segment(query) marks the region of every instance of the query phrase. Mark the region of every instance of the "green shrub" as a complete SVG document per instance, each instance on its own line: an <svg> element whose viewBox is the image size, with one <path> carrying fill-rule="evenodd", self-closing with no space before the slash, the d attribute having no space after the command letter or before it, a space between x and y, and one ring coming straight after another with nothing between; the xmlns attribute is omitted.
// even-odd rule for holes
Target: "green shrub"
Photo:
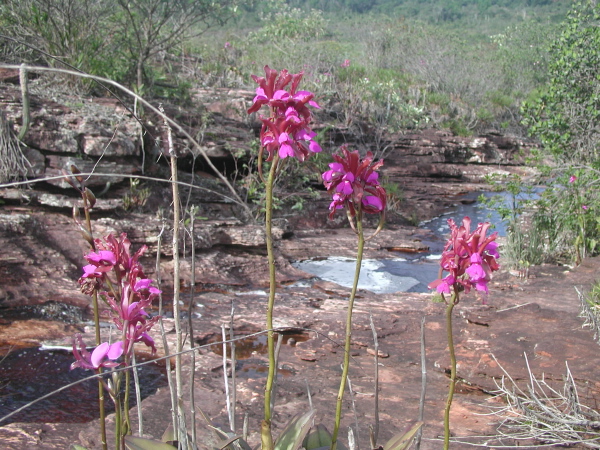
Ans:
<svg viewBox="0 0 600 450"><path fill-rule="evenodd" d="M457 136L468 137L474 133L466 125L462 119L458 118L459 119L450 119L442 122L442 126L449 129L453 134Z"/></svg>

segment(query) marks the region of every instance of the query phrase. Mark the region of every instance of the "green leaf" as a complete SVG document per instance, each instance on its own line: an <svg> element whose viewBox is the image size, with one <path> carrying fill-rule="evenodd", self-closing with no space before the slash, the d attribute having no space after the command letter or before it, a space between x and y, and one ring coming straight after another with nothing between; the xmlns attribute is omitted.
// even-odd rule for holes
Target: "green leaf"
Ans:
<svg viewBox="0 0 600 450"><path fill-rule="evenodd" d="M129 450L172 450L177 447L173 447L173 446L160 441L144 438L132 436L129 435L124 437L125 443L125 447Z"/></svg>
<svg viewBox="0 0 600 450"><path fill-rule="evenodd" d="M420 428L422 427L423 423L422 421L418 422L406 433L397 435L390 439L384 446L384 450L403 450L407 449L412 442L412 440Z"/></svg>
<svg viewBox="0 0 600 450"><path fill-rule="evenodd" d="M315 414L314 409L301 415L299 414L293 417L279 436L275 445L275 450L294 450L299 449L309 429Z"/></svg>
<svg viewBox="0 0 600 450"><path fill-rule="evenodd" d="M77 444L71 444L70 450L88 450L87 448Z"/></svg>
<svg viewBox="0 0 600 450"><path fill-rule="evenodd" d="M174 432L172 424L170 424L162 435L161 440L162 442L174 447L178 447L178 439ZM191 437L188 433L188 450L193 450L193 446Z"/></svg>
<svg viewBox="0 0 600 450"><path fill-rule="evenodd" d="M312 427L303 442L303 447L307 450L316 450L322 447L329 447L332 442L332 437L325 426L319 423L316 427Z"/></svg>
<svg viewBox="0 0 600 450"><path fill-rule="evenodd" d="M327 450L330 448L332 441L332 435L323 424L319 424L315 426L317 427L312 427L308 434L305 438L303 442L303 446L305 450ZM338 441L337 446L337 450L347 450L347 447L342 443Z"/></svg>
<svg viewBox="0 0 600 450"><path fill-rule="evenodd" d="M217 445L220 450L227 449L225 448L233 450L237 448L230 444L237 443L242 449L243 450L252 450L252 449L247 442L243 440L240 436L234 436L230 438L225 440L218 444Z"/></svg>
<svg viewBox="0 0 600 450"><path fill-rule="evenodd" d="M170 424L167 428L163 434L161 438L161 441L167 443L165 442L173 441L177 440L174 431L172 424Z"/></svg>

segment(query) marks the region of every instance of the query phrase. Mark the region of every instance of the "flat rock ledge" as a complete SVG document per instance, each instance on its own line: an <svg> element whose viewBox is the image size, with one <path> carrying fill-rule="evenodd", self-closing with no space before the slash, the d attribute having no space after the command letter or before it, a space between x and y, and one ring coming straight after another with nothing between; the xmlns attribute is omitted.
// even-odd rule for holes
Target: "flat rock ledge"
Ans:
<svg viewBox="0 0 600 450"><path fill-rule="evenodd" d="M600 364L600 356L593 332L582 327L576 286L585 291L596 280L600 259L594 258L573 269L555 266L533 267L528 280L501 273L492 283L486 306L471 295L466 295L455 309L454 330L459 380L452 410L452 431L455 438L495 435L499 418L488 415L494 407L502 406L502 400L492 394L505 370L523 389L529 379L524 356L528 358L532 373L550 382L560 383L567 363L581 390L579 394L583 402L593 407L599 399L600 383L595 375ZM417 419L421 382L420 351L420 326L424 317L427 370L427 385L423 450L438 450L441 446L442 416L448 382L449 361L445 336L444 305L432 302L429 294L398 293L377 295L360 290L356 303L350 377L358 422L361 446L367 447L368 425L374 424L374 348L370 322L372 316L379 339L379 387L380 443L384 442L397 432L407 429ZM309 409L308 389L317 412L317 421L331 427L341 361L348 290L332 283L314 282L304 287L282 287L277 295L276 326L294 337L287 340L281 351L274 423L279 431L294 413ZM220 340L221 324L229 324L232 304L235 308L234 329L239 336L264 330L265 291L201 291L196 297L198 317L193 320L195 345L204 345L196 354L195 394L197 407L217 423L226 424L222 359L213 343ZM94 421L86 424L52 424L14 423L0 428L0 439L6 449L41 448L67 448L73 442L98 449L98 423ZM240 424L245 413L249 415L252 444L257 444L267 359L258 345L237 363L237 419ZM166 387L142 401L145 434L158 438L169 423L169 393ZM348 394L344 407L343 430L355 423L351 398ZM197 418L200 440L208 448L211 438L202 419ZM173 322L167 320L165 325L170 341ZM470 448L457 442L452 448ZM87 327L84 332L91 335L92 329Z"/></svg>

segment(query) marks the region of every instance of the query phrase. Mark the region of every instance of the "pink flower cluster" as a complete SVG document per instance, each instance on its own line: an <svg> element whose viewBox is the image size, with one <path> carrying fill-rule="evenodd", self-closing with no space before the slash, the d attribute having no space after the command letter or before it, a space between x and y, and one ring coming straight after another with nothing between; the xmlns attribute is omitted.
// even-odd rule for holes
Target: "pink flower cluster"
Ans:
<svg viewBox="0 0 600 450"><path fill-rule="evenodd" d="M145 278L139 259L147 249L145 245L132 255L130 251L131 243L124 232L118 239L111 234L100 240L94 240L97 251L88 253L84 258L90 263L83 267L83 274L79 281L83 292L89 294L96 290L109 306L113 321L124 339L111 345L104 343L99 346L89 355L79 335L73 342L73 352L76 359L71 368L79 367L89 369L96 369L100 367L115 367L118 363L108 361L118 359L122 354L131 355L134 343L142 342L156 352L155 343L148 333L159 317L150 318L146 310L159 295L161 291L151 285L153 280Z"/></svg>
<svg viewBox="0 0 600 450"><path fill-rule="evenodd" d="M260 119L263 123L260 134L261 145L268 151L267 161L272 160L275 151L278 151L280 158L295 157L302 162L311 153L317 153L321 151L321 147L313 138L317 135L309 127L312 115L307 105L316 108L320 107L313 99L315 95L310 92L297 89L304 73L290 74L284 69L279 73L265 65L265 77L251 76L259 84L252 106L248 109L248 113L258 112L264 104L270 108L270 117L261 116ZM291 84L289 91L285 89Z"/></svg>
<svg viewBox="0 0 600 450"><path fill-rule="evenodd" d="M499 269L497 261L499 255L497 250L498 246L496 242L497 231L486 237L486 235L491 223L479 223L476 229L471 233L470 229L471 221L469 217L465 217L460 227L451 219L447 220L451 230L451 236L444 248L441 261L441 268L450 274L429 284L430 289L434 288L441 293L450 293L453 287L454 291L464 289L467 293L472 287L481 292L488 293L488 283L491 278L491 273Z"/></svg>
<svg viewBox="0 0 600 450"><path fill-rule="evenodd" d="M330 170L323 173L322 176L326 189L333 194L333 200L330 205L330 219L334 216L336 210L348 207L353 218L358 210L373 214L384 212L387 198L385 190L378 182L379 175L377 171L383 164L383 160L373 163L373 154L369 152L361 161L358 151L349 151L347 145L340 147L341 155L337 154L333 155L335 162L329 164Z"/></svg>

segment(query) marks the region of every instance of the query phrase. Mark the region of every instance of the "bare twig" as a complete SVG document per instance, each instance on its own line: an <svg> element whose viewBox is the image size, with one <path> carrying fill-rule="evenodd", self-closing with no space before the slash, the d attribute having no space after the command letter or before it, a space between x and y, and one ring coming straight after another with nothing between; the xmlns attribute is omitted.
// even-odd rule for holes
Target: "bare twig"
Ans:
<svg viewBox="0 0 600 450"><path fill-rule="evenodd" d="M354 396L354 393L349 375L347 378L348 390L352 407L354 417L355 421L356 435L356 443L354 447L356 450L360 450L360 446L359 444L360 440L359 427L358 418L358 414L356 408L356 404ZM354 438L351 427L349 427L349 441L351 434Z"/></svg>
<svg viewBox="0 0 600 450"><path fill-rule="evenodd" d="M19 131L18 139L22 141L26 134L29 128L30 124L29 92L28 91L28 77L26 68L26 64L22 64L19 71L19 76L21 88L22 98L22 125Z"/></svg>
<svg viewBox="0 0 600 450"><path fill-rule="evenodd" d="M232 298L232 303L230 319L230 338L231 342L230 346L231 352L231 379L232 383L231 402L231 430L235 433L236 428L235 413L237 399L236 392L236 350L234 336L234 319L235 309L234 304Z"/></svg>
<svg viewBox="0 0 600 450"><path fill-rule="evenodd" d="M419 416L418 420L422 422L424 421L424 409L426 393L427 379L426 357L425 332L425 316L423 316L421 320L420 350L421 356L421 366L422 382L420 399L419 406ZM415 440L415 449L418 450L420 449L421 439L422 439L423 427L420 427L417 433Z"/></svg>
<svg viewBox="0 0 600 450"><path fill-rule="evenodd" d="M226 405L228 416L230 429L234 432L233 423L231 403L230 389L228 377L227 372L227 337L225 324L222 324L221 327L223 346L223 354L222 358L224 383L226 400Z"/></svg>
<svg viewBox="0 0 600 450"><path fill-rule="evenodd" d="M348 440L349 450L358 450L356 441L353 430L350 426L348 429Z"/></svg>
<svg viewBox="0 0 600 450"><path fill-rule="evenodd" d="M167 147L170 158L172 189L173 213L173 235L172 239L173 259L173 313L176 337L175 375L177 399L177 407L178 427L176 431L180 445L187 449L187 435L183 397L182 363L181 354L183 345L182 340L180 305L180 279L179 236L181 212L180 198L177 180L178 180L177 157L173 146L172 129L163 112L164 123L167 135Z"/></svg>
<svg viewBox="0 0 600 450"><path fill-rule="evenodd" d="M599 311L593 306L588 301L581 291L575 287L580 303L581 310L579 316L583 318L584 322L583 326L588 327L592 330L594 334L594 338L600 343L600 318Z"/></svg>
<svg viewBox="0 0 600 450"><path fill-rule="evenodd" d="M243 429L242 433L243 439L247 441L248 437L249 416L248 414L249 413L245 413L244 418L243 425Z"/></svg>
<svg viewBox="0 0 600 450"><path fill-rule="evenodd" d="M139 379L138 370L136 363L135 350L132 353L132 361L134 382L136 399L137 406L138 424L138 432L139 436L143 436L143 418L141 400L142 402L141 395Z"/></svg>
<svg viewBox="0 0 600 450"><path fill-rule="evenodd" d="M159 296L159 309L158 313L160 318L159 321L164 351L167 357L165 361L168 384L170 390L171 402L172 425L174 432L177 430L177 414L175 385L172 379L170 353L163 320L163 303L162 292ZM163 220L163 224L160 232L157 237L157 246L155 270L157 281L157 285L160 289L161 282L160 259L162 242L162 238L165 228L165 224Z"/></svg>
<svg viewBox="0 0 600 450"><path fill-rule="evenodd" d="M194 309L195 279L195 236L194 231L197 208L195 205L190 208L190 230L191 256L191 268L190 295L188 307L188 329L190 341L190 346L194 347L193 319ZM190 385L190 412L191 434L193 446L197 447L195 407L195 394L194 390L195 386L195 372L196 352L191 352L190 375L189 381Z"/></svg>
<svg viewBox="0 0 600 450"><path fill-rule="evenodd" d="M279 362L279 357L281 346L283 339L283 335L280 333L277 334L277 339L275 347L274 356L274 360L275 370L273 380L271 399L271 412L274 408L275 399L276 395L277 387L278 370L277 370Z"/></svg>
<svg viewBox="0 0 600 450"><path fill-rule="evenodd" d="M138 175L132 175L123 173L119 174L111 173L85 172L81 171L78 175L84 177L89 177L93 176L105 178L134 179L153 181L172 184L172 180L167 180L160 178ZM8 182L0 184L0 188L6 188L22 186L36 184L34 183L56 180L61 180L66 177L63 175L57 175L16 182ZM212 193L219 196L228 201L235 202L234 199L217 191L188 183L180 181L177 181L177 185L181 187L188 187L192 189L196 189Z"/></svg>
<svg viewBox="0 0 600 450"><path fill-rule="evenodd" d="M20 141L14 133L11 122L7 119L3 111L0 111L0 183L7 182L16 179L20 176L26 176L28 168L32 166L22 153ZM63 179L63 176L58 177Z"/></svg>
<svg viewBox="0 0 600 450"><path fill-rule="evenodd" d="M502 418L498 431L501 439L511 439L517 441L538 441L544 444L571 446L578 444L588 448L600 449L600 414L588 407L581 404L577 390L576 384L568 365L561 392L548 384L543 377L539 379L533 374L526 357L526 363L529 376L529 382L526 393L517 386L515 382L500 364L498 363L505 375L501 380L496 382L498 388L497 393L505 399L507 405L497 408L494 414Z"/></svg>
<svg viewBox="0 0 600 450"><path fill-rule="evenodd" d="M307 391L307 396L309 404L309 407L311 411L314 410L314 406L312 400L312 396L310 391L310 387L308 382L309 381L305 379Z"/></svg>
<svg viewBox="0 0 600 450"><path fill-rule="evenodd" d="M379 350L377 332L374 323L373 318L371 313L369 314L370 326L372 331L374 343L374 353L375 375L375 384L374 388L375 392L374 401L375 417L374 415L375 421L374 425L371 429L371 433L370 440L372 448L376 448L379 430L379 367L378 356Z"/></svg>

